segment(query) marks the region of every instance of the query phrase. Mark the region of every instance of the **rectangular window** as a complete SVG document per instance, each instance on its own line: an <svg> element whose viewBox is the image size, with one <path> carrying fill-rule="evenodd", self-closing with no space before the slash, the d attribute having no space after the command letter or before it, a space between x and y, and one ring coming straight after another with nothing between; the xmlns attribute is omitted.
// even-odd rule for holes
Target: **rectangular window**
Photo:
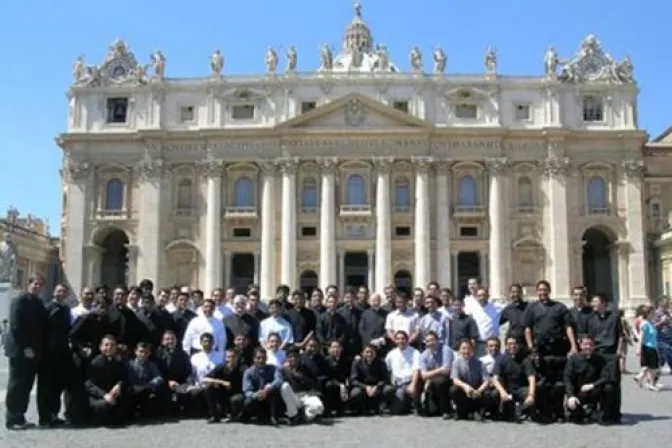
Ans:
<svg viewBox="0 0 672 448"><path fill-rule="evenodd" d="M530 119L530 106L525 104L519 104L515 105L515 119L519 121L526 121Z"/></svg>
<svg viewBox="0 0 672 448"><path fill-rule="evenodd" d="M251 236L251 229L249 228L234 228L233 231L233 237L236 238L250 238Z"/></svg>
<svg viewBox="0 0 672 448"><path fill-rule="evenodd" d="M301 230L301 236L304 237L316 237L317 235L317 228L315 227L302 227Z"/></svg>
<svg viewBox="0 0 672 448"><path fill-rule="evenodd" d="M180 108L180 121L184 123L185 122L190 122L194 121L194 107L192 106L184 106Z"/></svg>
<svg viewBox="0 0 672 448"><path fill-rule="evenodd" d="M411 235L411 228L408 226L397 226L399 227L395 227L395 236L400 237L407 237Z"/></svg>
<svg viewBox="0 0 672 448"><path fill-rule="evenodd" d="M468 226L463 226L465 227L460 227L460 236L463 237L477 237L478 235L478 227Z"/></svg>
<svg viewBox="0 0 672 448"><path fill-rule="evenodd" d="M462 119L476 119L477 117L478 109L476 105L472 104L458 104L455 108L455 114L457 118Z"/></svg>
<svg viewBox="0 0 672 448"><path fill-rule="evenodd" d="M128 98L107 98L107 123L126 123L127 119L128 105Z"/></svg>
<svg viewBox="0 0 672 448"><path fill-rule="evenodd" d="M316 108L316 102L314 101L305 101L301 103L301 113L304 114L313 110Z"/></svg>
<svg viewBox="0 0 672 448"><path fill-rule="evenodd" d="M396 101L394 102L393 103L393 108L397 110L406 113L410 112L409 111L409 102L407 101Z"/></svg>
<svg viewBox="0 0 672 448"><path fill-rule="evenodd" d="M651 202L651 214L652 218L657 219L661 218L661 204L658 202Z"/></svg>
<svg viewBox="0 0 672 448"><path fill-rule="evenodd" d="M586 122L600 122L604 120L603 107L603 102L601 97L592 95L588 95L583 97L583 120Z"/></svg>
<svg viewBox="0 0 672 448"><path fill-rule="evenodd" d="M249 120L254 119L255 115L255 106L251 104L247 104L243 105L236 105L232 107L232 118L235 120Z"/></svg>

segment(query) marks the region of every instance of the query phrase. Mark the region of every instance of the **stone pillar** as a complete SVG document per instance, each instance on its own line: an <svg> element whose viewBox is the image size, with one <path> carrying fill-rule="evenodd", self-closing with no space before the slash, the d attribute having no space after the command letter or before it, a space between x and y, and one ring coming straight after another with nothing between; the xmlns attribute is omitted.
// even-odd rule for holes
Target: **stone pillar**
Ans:
<svg viewBox="0 0 672 448"><path fill-rule="evenodd" d="M274 296L276 285L274 279L274 264L275 250L274 246L275 208L275 177L277 164L271 161L261 161L259 164L262 173L261 188L261 245L260 275L260 295L262 299L267 300Z"/></svg>
<svg viewBox="0 0 672 448"><path fill-rule="evenodd" d="M484 285L489 286L491 285L490 278L491 272L490 274L489 263L490 258L487 250L480 250L479 253L479 261L480 267L479 280L480 284Z"/></svg>
<svg viewBox="0 0 672 448"><path fill-rule="evenodd" d="M297 228L296 217L297 213L296 174L299 161L297 157L281 160L282 178L282 210L281 233L281 277L280 282L289 286L293 290L297 285L297 259L296 248L297 244L296 237Z"/></svg>
<svg viewBox="0 0 672 448"><path fill-rule="evenodd" d="M62 173L65 179L67 191L66 215L67 225L62 236L64 242L63 253L66 280L74 294L79 295L85 284L85 265L84 255L86 239L88 234L86 224L94 207L91 200L91 194L94 190L94 171L92 166L87 162L76 161L68 159Z"/></svg>
<svg viewBox="0 0 672 448"><path fill-rule="evenodd" d="M390 175L393 158L389 157L379 157L373 159L376 169L377 178L376 185L376 231L375 254L375 282L376 292L383 294L385 287L389 284L393 283L393 278L391 256L392 251L391 244L391 234L392 230L391 225L392 211L390 194L391 186L391 179Z"/></svg>
<svg viewBox="0 0 672 448"><path fill-rule="evenodd" d="M553 289L552 294L554 298L566 302L570 300L571 280L570 262L571 256L568 226L567 175L569 167L569 159L565 157L551 156L544 161L544 174L546 178L546 184L548 203L544 209L544 227L546 234L546 240L547 254L550 258L551 263L549 280Z"/></svg>
<svg viewBox="0 0 672 448"><path fill-rule="evenodd" d="M259 277L260 257L260 251L256 250L258 251L254 251L254 283L258 285L259 283Z"/></svg>
<svg viewBox="0 0 672 448"><path fill-rule="evenodd" d="M430 221L431 213L429 183L429 170L433 160L428 157L414 157L412 161L415 167L415 204L414 215L415 219L414 238L415 267L414 280L414 284L425 289L431 280L431 268Z"/></svg>
<svg viewBox="0 0 672 448"><path fill-rule="evenodd" d="M222 217L221 208L222 172L223 164L221 161L209 160L202 165L204 176L206 180L206 209L205 255L205 270L204 293L208 296L215 287L221 286L222 263L221 242L221 221Z"/></svg>
<svg viewBox="0 0 672 448"><path fill-rule="evenodd" d="M368 262L367 260L368 266L368 277L367 282L368 286L371 291L375 291L375 262L374 258L375 250L369 248L367 251Z"/></svg>
<svg viewBox="0 0 672 448"><path fill-rule="evenodd" d="M488 265L489 287L491 297L497 299L506 298L507 276L506 271L511 262L510 257L507 261L507 250L506 245L511 243L506 231L508 227L507 211L505 207L506 183L506 170L508 162L506 158L488 158L486 162L489 174L489 197L488 201L489 235L489 261Z"/></svg>
<svg viewBox="0 0 672 448"><path fill-rule="evenodd" d="M452 284L446 285L451 288L455 296L458 297L460 294L459 287L460 289L459 280L459 264L458 262L459 252L451 252L452 262Z"/></svg>
<svg viewBox="0 0 672 448"><path fill-rule="evenodd" d="M339 281L338 284L339 290L342 294L344 290L346 285L345 266L345 251L338 251L338 277Z"/></svg>
<svg viewBox="0 0 672 448"><path fill-rule="evenodd" d="M621 307L634 309L641 304L648 304L647 291L647 271L646 242L644 226L644 217L646 213L642 206L644 202L642 193L643 177L646 169L643 160L630 160L622 162L625 180L625 207L627 238L629 242L628 261L628 271L629 285L628 290L621 292ZM629 299L629 303L625 304L623 300Z"/></svg>
<svg viewBox="0 0 672 448"><path fill-rule="evenodd" d="M162 239L161 224L162 220L161 211L162 200L161 202L162 181L164 168L161 158L156 158L157 154L151 154L147 153L144 159L133 167L140 185L140 215L138 231L138 241L139 251L137 277L141 279L150 279L157 285L162 285L160 274L160 263L164 253L161 243ZM154 148L155 152L160 149Z"/></svg>
<svg viewBox="0 0 672 448"><path fill-rule="evenodd" d="M223 287L227 288L231 285L232 261L232 251L224 251L224 262L223 260L224 266L223 270L224 272L224 278L222 284ZM256 255L255 257L255 272L256 270Z"/></svg>
<svg viewBox="0 0 672 448"><path fill-rule="evenodd" d="M87 273L83 282L82 288L85 286L95 286L101 284L101 266L103 249L101 247L93 245L88 245L85 249L85 253ZM131 257L131 252L128 253L129 261L128 271L130 275L131 269L130 261ZM81 293L81 289L73 292L78 295Z"/></svg>
<svg viewBox="0 0 672 448"><path fill-rule="evenodd" d="M138 257L139 250L137 245L132 245L130 244L126 246L128 257L128 262L127 283L130 285L137 285L139 282L137 273ZM98 276L100 276L100 260L98 263L99 268L98 272Z"/></svg>
<svg viewBox="0 0 672 448"><path fill-rule="evenodd" d="M451 186L449 177L450 167L450 162L444 161L435 164L435 189L436 209L435 216L436 238L435 266L436 272L435 280L443 287L447 287L452 289L452 281L453 277L452 266L452 255L450 246L450 237L451 221L450 208Z"/></svg>
<svg viewBox="0 0 672 448"><path fill-rule="evenodd" d="M614 296L609 299L615 300L618 299L619 307L629 311L634 311L634 309L629 309L629 299L628 295L629 287L629 259L630 245L628 241L615 241L611 250L612 274L612 284Z"/></svg>
<svg viewBox="0 0 672 448"><path fill-rule="evenodd" d="M321 186L320 221L320 263L319 286L325 292L328 285L337 284L336 247L336 211L335 190L336 186L335 173L339 159L333 158L322 158L318 160L322 170Z"/></svg>

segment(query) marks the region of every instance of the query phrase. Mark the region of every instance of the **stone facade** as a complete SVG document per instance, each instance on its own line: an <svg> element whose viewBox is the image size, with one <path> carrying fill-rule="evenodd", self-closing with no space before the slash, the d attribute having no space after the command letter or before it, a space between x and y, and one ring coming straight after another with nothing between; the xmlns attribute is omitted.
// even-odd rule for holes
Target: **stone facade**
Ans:
<svg viewBox="0 0 672 448"><path fill-rule="evenodd" d="M278 283L307 287L367 283L377 291L389 283L424 286L430 279L460 289L471 276L481 277L496 298L505 294L508 284L515 281L530 286L543 277L552 282L557 297L568 300L572 285L586 284L593 290L605 291L629 308L647 299L647 250L644 191L647 185L643 148L647 135L637 128L637 91L629 58L617 63L591 34L571 59L562 61L551 47L543 59L544 74L536 76L499 75L493 49L486 51L483 74L455 75L448 72L446 55L439 47L432 52L433 68L426 74L420 49L410 51L408 72L389 60L386 47L376 45L358 7L337 54L323 46L320 67L316 72L302 72L295 49L288 50L286 71L280 72L277 53L270 48L265 57L267 73L254 76L226 75L224 56L219 50L210 57L212 75L204 79L171 78L164 54L154 54L152 67L140 65L125 42L115 41L102 65L86 67L81 57L74 66L74 82L69 92L69 127L57 140L63 151L63 252L68 280L76 290L87 284L129 282L150 278L160 285L187 284L207 291L216 286L259 282L263 297L269 297Z"/></svg>

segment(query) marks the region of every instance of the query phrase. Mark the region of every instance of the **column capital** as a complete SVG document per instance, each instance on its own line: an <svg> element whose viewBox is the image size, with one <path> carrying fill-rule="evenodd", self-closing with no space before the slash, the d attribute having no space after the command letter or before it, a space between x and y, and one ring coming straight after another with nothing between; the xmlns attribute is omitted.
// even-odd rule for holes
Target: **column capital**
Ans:
<svg viewBox="0 0 672 448"><path fill-rule="evenodd" d="M140 180L144 182L150 182L154 183L159 181L164 176L165 168L164 161L160 158L153 158L147 155L134 164L133 170L138 174Z"/></svg>
<svg viewBox="0 0 672 448"><path fill-rule="evenodd" d="M438 160L434 162L433 166L434 166L435 173L438 175L445 175L449 173L452 166L454 162L452 159L441 159L443 160Z"/></svg>
<svg viewBox="0 0 672 448"><path fill-rule="evenodd" d="M217 177L222 175L222 171L224 167L224 162L220 160L211 159L207 159L198 163L197 166L198 173L207 178Z"/></svg>
<svg viewBox="0 0 672 448"><path fill-rule="evenodd" d="M490 158L486 158L485 163L488 170L492 175L496 176L505 174L508 167L508 159L505 157L494 157Z"/></svg>
<svg viewBox="0 0 672 448"><path fill-rule="evenodd" d="M276 160L266 159L257 160L257 164L262 174L267 175L273 175L277 172L278 163Z"/></svg>
<svg viewBox="0 0 672 448"><path fill-rule="evenodd" d="M416 172L423 174L427 174L434 161L434 157L429 157L421 156L419 157L411 157L411 161L415 168Z"/></svg>
<svg viewBox="0 0 672 448"><path fill-rule="evenodd" d="M646 167L643 160L627 160L622 162L622 166L624 170L626 177L630 179L641 179L644 175L646 171Z"/></svg>
<svg viewBox="0 0 672 448"><path fill-rule="evenodd" d="M372 157L372 162L377 172L382 173L389 173L394 162L394 157Z"/></svg>
<svg viewBox="0 0 672 448"><path fill-rule="evenodd" d="M77 183L86 180L90 175L93 171L93 167L91 166L89 162L83 161L76 161L68 160L65 165L63 171L69 181Z"/></svg>
<svg viewBox="0 0 672 448"><path fill-rule="evenodd" d="M367 249L367 255L369 258L375 255L375 249Z"/></svg>
<svg viewBox="0 0 672 448"><path fill-rule="evenodd" d="M321 169L323 174L332 174L336 169L338 165L338 158L334 157L318 157L316 160Z"/></svg>
<svg viewBox="0 0 672 448"><path fill-rule="evenodd" d="M300 157L289 157L285 158L277 159L277 164L279 165L281 170L283 174L288 175L292 175L296 174L300 161Z"/></svg>
<svg viewBox="0 0 672 448"><path fill-rule="evenodd" d="M567 157L549 157L541 162L541 167L545 176L548 177L562 177L566 176L569 170L570 164L570 159Z"/></svg>

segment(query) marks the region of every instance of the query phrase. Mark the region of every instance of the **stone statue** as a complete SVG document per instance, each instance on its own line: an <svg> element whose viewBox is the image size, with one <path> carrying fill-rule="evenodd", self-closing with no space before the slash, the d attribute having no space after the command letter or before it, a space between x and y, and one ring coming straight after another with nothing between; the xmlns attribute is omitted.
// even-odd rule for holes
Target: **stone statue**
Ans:
<svg viewBox="0 0 672 448"><path fill-rule="evenodd" d="M497 70L497 57L495 52L492 47L488 47L487 52L486 50L485 60L484 60L487 73L490 74L495 74Z"/></svg>
<svg viewBox="0 0 672 448"><path fill-rule="evenodd" d="M147 64L143 65L138 63L138 66L133 70L131 74L132 76L132 80L139 84L145 84L147 81L147 71L151 64Z"/></svg>
<svg viewBox="0 0 672 448"><path fill-rule="evenodd" d="M73 74L74 82L77 83L83 81L86 77L86 70L84 62L84 56L80 55L76 60L73 66Z"/></svg>
<svg viewBox="0 0 672 448"><path fill-rule="evenodd" d="M419 48L416 45L411 51L409 57L411 66L413 71L418 73L423 71L423 67L422 54Z"/></svg>
<svg viewBox="0 0 672 448"><path fill-rule="evenodd" d="M634 76L634 67L630 57L626 56L623 61L619 63L616 67L616 73L620 81L624 83L635 83Z"/></svg>
<svg viewBox="0 0 672 448"><path fill-rule="evenodd" d="M277 69L278 61L278 56L276 52L273 48L268 48L265 58L265 62L267 70L267 73L275 73Z"/></svg>
<svg viewBox="0 0 672 448"><path fill-rule="evenodd" d="M362 66L364 55L362 49L358 47L359 48L353 48L351 58L351 67L353 67L358 68Z"/></svg>
<svg viewBox="0 0 672 448"><path fill-rule="evenodd" d="M213 76L220 76L223 70L224 62L224 57L222 53L218 48L213 53L210 58L210 64Z"/></svg>
<svg viewBox="0 0 672 448"><path fill-rule="evenodd" d="M152 65L155 78L163 79L165 71L166 61L165 55L159 50L151 54Z"/></svg>
<svg viewBox="0 0 672 448"><path fill-rule="evenodd" d="M0 283L7 283L14 284L16 280L17 266L17 253L16 246L9 233L6 233L3 241L0 242Z"/></svg>
<svg viewBox="0 0 672 448"><path fill-rule="evenodd" d="M362 16L362 7L360 3L359 2L355 2L353 6L354 10L355 16L361 18Z"/></svg>
<svg viewBox="0 0 672 448"><path fill-rule="evenodd" d="M435 74L442 74L445 72L447 60L445 53L440 46L437 46L433 52L434 66L434 70L433 70Z"/></svg>
<svg viewBox="0 0 672 448"><path fill-rule="evenodd" d="M322 44L321 49L321 70L332 70L333 66L333 52L327 44Z"/></svg>
<svg viewBox="0 0 672 448"><path fill-rule="evenodd" d="M296 50L294 46L290 46L286 51L287 63L286 71L289 72L295 72L297 67L298 57L297 51Z"/></svg>
<svg viewBox="0 0 672 448"><path fill-rule="evenodd" d="M128 47L126 43L121 39L117 39L109 46L109 51L108 60L113 59L122 58L128 54Z"/></svg>
<svg viewBox="0 0 672 448"><path fill-rule="evenodd" d="M559 58L555 48L551 46L546 51L544 60L545 74L550 77L555 76L557 71L557 67L559 62Z"/></svg>
<svg viewBox="0 0 672 448"><path fill-rule="evenodd" d="M375 50L378 57L378 61L377 66L379 71L388 71L390 63L389 58L389 53L387 47L383 45L377 45Z"/></svg>

